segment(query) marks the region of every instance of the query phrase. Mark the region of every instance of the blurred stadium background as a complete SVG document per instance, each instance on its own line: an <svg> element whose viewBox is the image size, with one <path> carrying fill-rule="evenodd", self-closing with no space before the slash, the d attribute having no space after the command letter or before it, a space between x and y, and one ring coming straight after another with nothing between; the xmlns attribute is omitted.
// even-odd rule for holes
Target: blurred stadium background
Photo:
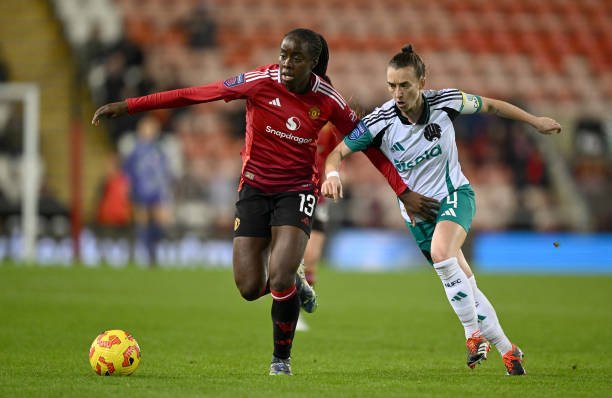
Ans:
<svg viewBox="0 0 612 398"><path fill-rule="evenodd" d="M96 106L128 97L219 80L276 60L282 34L296 27L309 27L325 35L330 46L329 76L343 95L368 110L387 99L384 73L387 60L404 45L411 42L428 67L428 88L456 87L463 91L510 100L536 113L557 118L564 126L563 135L542 138L526 126L482 115L459 118L456 126L463 169L476 190L478 210L467 249L474 257L474 264L488 270L612 272L612 213L608 200L612 195L612 3L607 0L494 0L378 1L309 0L4 0L0 5L0 81L34 83L40 92L40 136L37 165L40 171L36 249L37 263L71 264L77 254L82 262L92 266L103 261L120 266L126 262L129 226L120 227L123 239L98 245L96 212L101 184L114 153L123 156L133 143L137 117L129 117L94 128L89 124ZM243 104L239 101L155 112L163 127L162 145L171 161L173 176L172 224L160 258L165 265L228 265L231 260L231 237L244 122ZM391 190L364 158L355 155L344 167L343 176L349 197L333 207L330 240L326 253L329 262L340 267L378 269L424 264L400 218ZM0 100L0 260L23 259L22 219L24 106L18 101Z"/></svg>

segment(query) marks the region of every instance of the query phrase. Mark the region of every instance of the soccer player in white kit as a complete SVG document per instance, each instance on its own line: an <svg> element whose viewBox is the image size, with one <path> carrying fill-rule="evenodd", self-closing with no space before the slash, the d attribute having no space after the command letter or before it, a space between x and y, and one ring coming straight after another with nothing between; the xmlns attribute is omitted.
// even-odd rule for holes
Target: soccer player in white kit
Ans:
<svg viewBox="0 0 612 398"><path fill-rule="evenodd" d="M457 89L425 90L425 65L408 44L388 62L387 82L392 98L363 119L368 129L360 134L352 134L344 139L326 159L326 180L322 186L322 194L335 199L342 197L342 187L338 171L340 162L351 153L373 146L378 147L394 165L411 191L441 201L436 221L432 222L418 218L419 204L415 201L399 202L401 213L420 248L439 276L450 304L464 327L466 342L468 367L473 368L487 357L491 341L501 353L508 375L525 375L522 351L507 338L500 324L493 306L477 286L473 273L461 250L475 213L475 199L473 190L461 169L458 158L453 121L458 115L486 112L527 123L543 134L560 133L561 125L549 117L537 117L507 102L465 93Z"/></svg>

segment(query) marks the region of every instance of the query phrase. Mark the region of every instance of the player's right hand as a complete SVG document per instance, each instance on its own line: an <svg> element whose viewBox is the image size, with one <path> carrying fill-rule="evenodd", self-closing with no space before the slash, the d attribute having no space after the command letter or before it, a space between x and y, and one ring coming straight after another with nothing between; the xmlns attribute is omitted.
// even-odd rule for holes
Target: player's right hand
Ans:
<svg viewBox="0 0 612 398"><path fill-rule="evenodd" d="M324 181L321 187L321 192L324 196L328 198L332 198L336 203L338 199L343 197L342 184L339 177L335 176L331 176Z"/></svg>
<svg viewBox="0 0 612 398"><path fill-rule="evenodd" d="M104 105L97 109L92 119L92 124L98 126L101 118L116 118L122 116L128 112L128 107L126 101L121 101L119 102L115 102Z"/></svg>
<svg viewBox="0 0 612 398"><path fill-rule="evenodd" d="M410 219L413 226L416 226L416 216L418 216L424 220L434 222L436 219L440 205L439 202L434 199L424 196L413 191L409 191L399 196L399 198L402 202Z"/></svg>
<svg viewBox="0 0 612 398"><path fill-rule="evenodd" d="M537 117L535 121L534 126L540 133L545 135L556 134L560 133L563 127L555 120L551 118L547 117Z"/></svg>

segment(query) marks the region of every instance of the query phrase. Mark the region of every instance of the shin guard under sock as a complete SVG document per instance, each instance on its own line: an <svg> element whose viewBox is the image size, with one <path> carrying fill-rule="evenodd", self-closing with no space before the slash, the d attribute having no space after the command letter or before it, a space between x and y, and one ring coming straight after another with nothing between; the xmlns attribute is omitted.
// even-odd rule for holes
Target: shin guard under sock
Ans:
<svg viewBox="0 0 612 398"><path fill-rule="evenodd" d="M465 274L459 265L456 257L452 257L443 261L435 263L433 265L442 282L448 300L458 317L464 328L466 339L479 329L474 297L471 287Z"/></svg>

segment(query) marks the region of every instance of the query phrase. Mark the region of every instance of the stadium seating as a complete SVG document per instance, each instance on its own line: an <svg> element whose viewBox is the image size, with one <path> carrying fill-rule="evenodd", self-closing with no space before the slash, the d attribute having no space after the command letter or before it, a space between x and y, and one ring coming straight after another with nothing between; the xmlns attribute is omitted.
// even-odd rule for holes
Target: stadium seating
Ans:
<svg viewBox="0 0 612 398"><path fill-rule="evenodd" d="M86 42L92 26L100 27L102 39L109 45L121 35L140 47L145 55L142 67L154 81L152 87L166 87L168 81L183 85L193 85L216 80L277 60L280 40L287 31L300 26L312 28L325 36L330 46L331 56L328 73L334 84L347 98L368 108L385 100L388 96L384 82L384 70L387 60L405 44L411 43L427 64L429 88L456 87L468 92L508 99L518 102L535 112L569 120L583 114L606 115L612 104L612 2L605 0L495 0L441 0L426 2L399 0L207 0L99 0L54 0L59 15L66 24L70 39L77 46ZM203 6L208 8L216 26L216 47L203 49L189 47L184 22L196 8ZM508 184L508 166L492 165L500 168L498 173L480 173L468 160L476 149L459 142L466 157L465 167L473 171L473 180L482 182L482 213L487 213L486 202L491 199L491 212L495 213L495 197L486 198L488 188ZM214 155L193 152L206 140L200 134L208 134L212 128L202 127L198 130L177 134L185 149L184 158L191 163L184 169L194 171L203 165L201 158ZM209 116L199 106L189 113L200 122ZM516 191L510 197L540 198L531 190L529 194ZM197 174L193 177L203 185L210 183L210 176ZM510 212L501 224L508 225L514 214ZM234 149L240 138L233 137L229 145ZM483 221L481 227L498 228ZM548 223L544 228L555 228Z"/></svg>
<svg viewBox="0 0 612 398"><path fill-rule="evenodd" d="M422 3L393 0L366 1L316 0L212 0L203 3L209 6L218 26L218 51L212 51L203 65L188 54L175 54L178 58L170 61L178 65L183 82L193 82L197 75L202 82L220 76L219 67L232 71L244 70L258 64L275 61L277 48L282 34L296 26L312 27L325 35L331 47L330 75L341 91L355 91L362 103L378 103L385 94L377 80L363 79L383 67L386 60L406 43L412 43L431 69L429 84L433 88L449 85L449 77L462 88L486 95L521 96L527 102L547 110L563 107L562 112L576 114L596 103L610 104L609 89L597 82L602 79L607 82L612 71L612 26L609 22L612 4L604 0L555 0L542 2L526 0L466 0L459 2L450 0ZM116 40L121 30L139 45L150 47L185 45L185 37L179 25L201 1L124 0L106 1L55 0L60 16L66 21L71 39L77 43L84 43L89 27L99 24L108 43ZM573 80L567 69L582 63L588 72ZM510 79L499 79L502 75L520 79L518 86ZM554 88L554 82L566 81L563 88ZM589 101L584 102L584 94L588 92ZM344 73L350 63L351 73Z"/></svg>

